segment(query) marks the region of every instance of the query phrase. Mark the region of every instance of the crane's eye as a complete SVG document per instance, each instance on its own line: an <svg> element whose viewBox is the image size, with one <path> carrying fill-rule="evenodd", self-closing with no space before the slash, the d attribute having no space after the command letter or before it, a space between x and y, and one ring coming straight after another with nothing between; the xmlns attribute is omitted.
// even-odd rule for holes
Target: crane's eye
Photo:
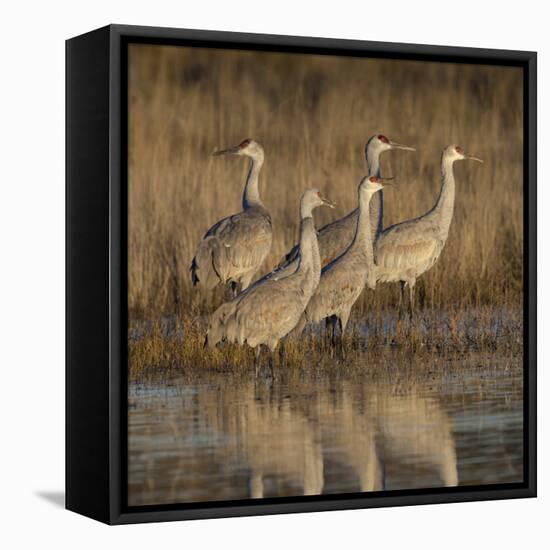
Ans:
<svg viewBox="0 0 550 550"><path fill-rule="evenodd" d="M249 138L244 140L240 143L239 148L241 148L242 149L246 147L251 143L251 138L250 140Z"/></svg>
<svg viewBox="0 0 550 550"><path fill-rule="evenodd" d="M378 134L378 139L383 142L383 143L388 144L390 143L389 139L385 136L381 134L379 136Z"/></svg>
<svg viewBox="0 0 550 550"><path fill-rule="evenodd" d="M369 181L373 183L377 183L379 182L379 178L376 176L371 176L369 179Z"/></svg>
<svg viewBox="0 0 550 550"><path fill-rule="evenodd" d="M464 150L459 146L458 145L455 149L457 153L462 155L464 154Z"/></svg>
<svg viewBox="0 0 550 550"><path fill-rule="evenodd" d="M317 195L320 199L321 197L322 199L321 194L318 190Z"/></svg>

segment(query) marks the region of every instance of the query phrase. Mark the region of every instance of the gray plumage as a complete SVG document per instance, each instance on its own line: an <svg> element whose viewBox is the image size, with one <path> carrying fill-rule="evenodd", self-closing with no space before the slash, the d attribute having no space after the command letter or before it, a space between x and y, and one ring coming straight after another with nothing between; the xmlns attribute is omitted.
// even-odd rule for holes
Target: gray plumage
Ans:
<svg viewBox="0 0 550 550"><path fill-rule="evenodd" d="M345 251L353 239L355 232L359 215L359 209L357 208L344 217L326 225L318 231L318 238L321 261L322 266L326 266ZM383 152L396 149L415 151L414 148L394 142L381 133L370 138L365 147L365 154L368 170L368 175L380 176L380 157ZM383 229L383 195L380 191L372 199L370 205L370 223L372 238L376 239ZM292 269L291 264L295 261L299 248L295 246L280 263L279 269Z"/></svg>
<svg viewBox="0 0 550 550"><path fill-rule="evenodd" d="M199 244L190 268L193 285L198 284L208 290L220 284L231 284L234 288L239 283L242 290L248 287L271 249L272 239L272 222L270 214L261 201L258 188L259 175L264 159L264 152L260 144L248 138L237 146L215 153L217 155L223 154L244 155L250 158L250 166L243 194L243 210L239 213L222 219L209 229Z"/></svg>
<svg viewBox="0 0 550 550"><path fill-rule="evenodd" d="M323 204L332 205L317 189L305 191L302 197L300 208L301 217L300 228L300 254L297 268L293 273L281 278L273 277L262 280L240 294L231 301L220 306L211 317L207 337L208 346L214 346L222 340L243 344L247 343L250 347L259 349L263 344L273 351L280 340L293 329L299 320L310 298L319 282L320 274L320 264L316 233L312 216L312 209Z"/></svg>
<svg viewBox="0 0 550 550"><path fill-rule="evenodd" d="M376 283L374 261L373 243L370 219L370 205L372 197L381 191L383 180L376 176L368 176L363 178L358 188L359 203L355 234L350 244L343 254L323 268L319 284L306 308L303 318L297 328L298 331L308 322L318 323L325 319L330 319L333 324L333 345L334 343L334 323L338 322L340 326L341 340L346 328L352 308L366 285L374 290Z"/></svg>
<svg viewBox="0 0 550 550"><path fill-rule="evenodd" d="M439 258L447 239L453 215L455 196L455 181L453 171L453 165L455 161L465 159L475 160L482 163L478 158L465 155L461 147L450 145L443 151L441 163L442 183L439 197L433 208L420 217L393 225L385 229L376 241L375 248L376 278L378 282L401 282L401 300L402 302L405 284L409 287L410 299L410 311L412 316L414 309L414 290L416 279L433 266Z"/></svg>

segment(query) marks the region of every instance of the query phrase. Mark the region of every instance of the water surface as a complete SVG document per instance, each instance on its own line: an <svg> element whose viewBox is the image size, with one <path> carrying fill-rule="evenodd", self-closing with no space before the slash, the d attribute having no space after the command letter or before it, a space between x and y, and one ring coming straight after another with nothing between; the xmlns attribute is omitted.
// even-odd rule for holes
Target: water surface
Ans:
<svg viewBox="0 0 550 550"><path fill-rule="evenodd" d="M234 373L220 373L131 384L129 393L129 505L178 503L255 498L514 482L522 481L523 455L522 374L515 360L503 360L482 365L470 357L468 362L439 364L432 374L424 366L420 375L378 377L356 371L315 375L298 372L279 374L275 380Z"/></svg>

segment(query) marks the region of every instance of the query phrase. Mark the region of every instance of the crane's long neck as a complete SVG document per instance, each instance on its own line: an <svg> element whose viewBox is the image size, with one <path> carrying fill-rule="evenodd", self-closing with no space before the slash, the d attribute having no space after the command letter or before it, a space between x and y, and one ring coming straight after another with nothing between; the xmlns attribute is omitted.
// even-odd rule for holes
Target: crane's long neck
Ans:
<svg viewBox="0 0 550 550"><path fill-rule="evenodd" d="M443 238L447 237L452 219L453 215L455 198L455 181L453 167L454 159L443 156L441 164L441 168L442 182L439 196L435 205L430 213L430 215L436 218Z"/></svg>
<svg viewBox="0 0 550 550"><path fill-rule="evenodd" d="M259 174L264 161L263 157L251 157L249 169L244 189L242 203L243 209L258 205L263 206L259 193Z"/></svg>
<svg viewBox="0 0 550 550"><path fill-rule="evenodd" d="M372 198L370 202L370 222L372 238L374 242L383 229L383 192L379 190ZM380 160L381 152L379 148L367 147L366 156L368 175L380 177Z"/></svg>
<svg viewBox="0 0 550 550"><path fill-rule="evenodd" d="M371 148L367 147L366 156L367 165L368 171L368 176L380 176L380 159L381 153L380 149L376 148Z"/></svg>
<svg viewBox="0 0 550 550"><path fill-rule="evenodd" d="M308 278L309 282L309 291L312 293L314 289L318 286L320 278L321 266L320 256L316 232L312 215L312 209L306 205L302 204L301 209L300 240L300 261L297 269L297 273L310 273Z"/></svg>
<svg viewBox="0 0 550 550"><path fill-rule="evenodd" d="M373 196L372 192L359 190L359 214L357 224L356 232L349 250L354 254L358 254L362 257L362 261L366 262L366 266L369 272L373 272L374 266L373 239L371 231L371 217L370 208Z"/></svg>

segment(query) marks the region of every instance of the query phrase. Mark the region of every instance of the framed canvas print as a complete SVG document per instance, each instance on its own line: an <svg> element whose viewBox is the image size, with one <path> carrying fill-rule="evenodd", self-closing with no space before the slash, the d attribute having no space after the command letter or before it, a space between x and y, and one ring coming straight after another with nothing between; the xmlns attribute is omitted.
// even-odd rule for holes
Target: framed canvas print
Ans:
<svg viewBox="0 0 550 550"><path fill-rule="evenodd" d="M525 497L536 495L536 53L398 44L112 25L67 41L67 505L69 509L111 524Z"/></svg>

